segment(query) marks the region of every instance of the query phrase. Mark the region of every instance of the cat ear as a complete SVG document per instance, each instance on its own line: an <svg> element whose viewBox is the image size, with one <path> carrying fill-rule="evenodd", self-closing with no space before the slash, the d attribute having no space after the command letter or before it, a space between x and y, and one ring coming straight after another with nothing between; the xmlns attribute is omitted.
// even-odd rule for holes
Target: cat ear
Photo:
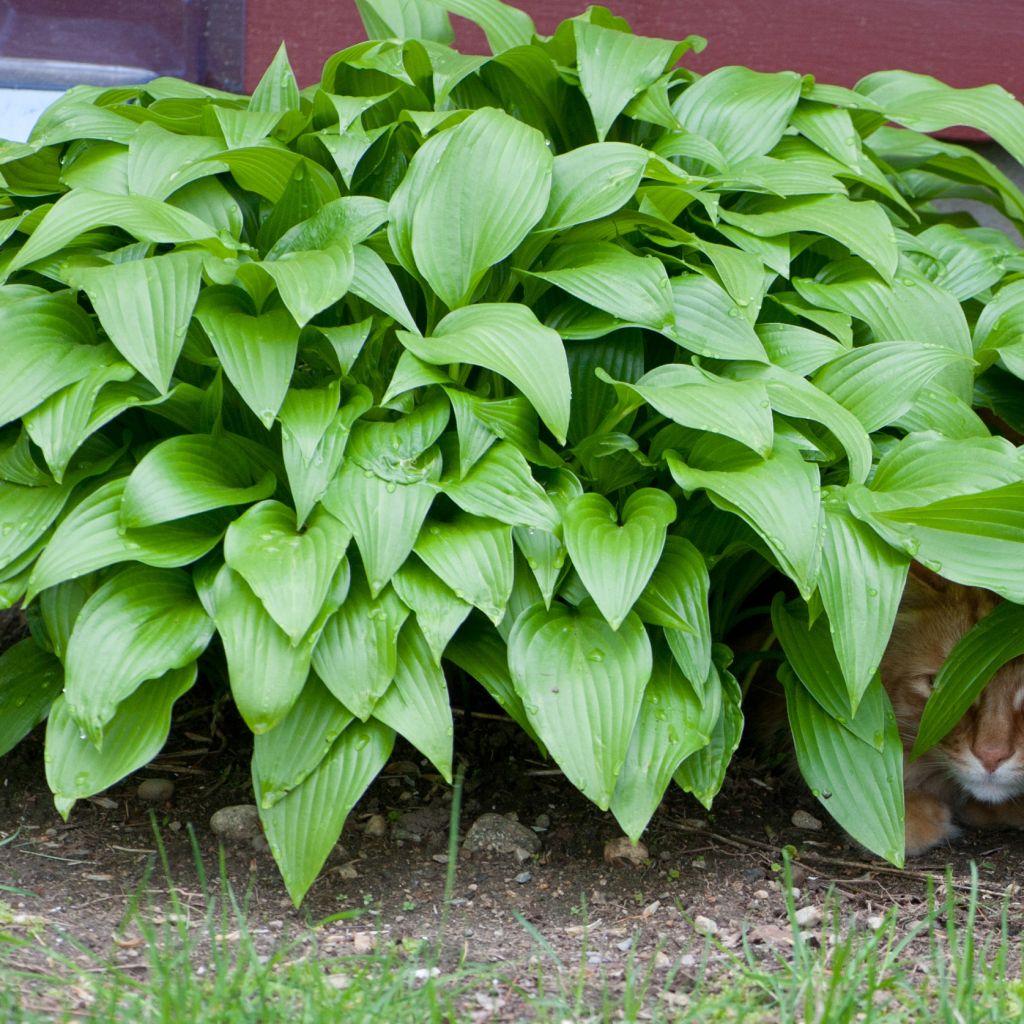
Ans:
<svg viewBox="0 0 1024 1024"><path fill-rule="evenodd" d="M911 563L902 602L904 608L931 605L941 599L943 595L947 593L951 583L931 570L916 561Z"/></svg>

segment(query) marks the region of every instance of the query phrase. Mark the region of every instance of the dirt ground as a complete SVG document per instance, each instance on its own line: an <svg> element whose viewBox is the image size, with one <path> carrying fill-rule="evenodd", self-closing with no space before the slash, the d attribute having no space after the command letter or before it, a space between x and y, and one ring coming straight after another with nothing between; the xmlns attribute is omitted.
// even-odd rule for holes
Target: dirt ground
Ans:
<svg viewBox="0 0 1024 1024"><path fill-rule="evenodd" d="M493 853L461 854L444 939L445 961L504 962L512 968L546 956L530 927L540 934L566 966L586 965L614 988L632 957L686 989L700 968L707 942L698 930L716 930L711 962L727 966L744 933L758 955L785 955L791 940L779 869L784 845L794 847L795 905L813 920L831 889L841 916L868 922L895 907L900 925L910 927L926 914L926 877L933 873L941 891L948 858L956 888L966 888L972 859L978 864L982 897L978 914L979 937L998 934L1001 904L1009 888L1012 932L1024 921L1017 882L1024 874L1024 834L1003 832L978 833L899 872L850 844L809 793L744 755L736 760L712 813L673 788L643 837L647 856L605 860L622 835L613 818L587 802L508 724L491 717L461 716L456 749L466 767L460 835L486 811L514 816L538 834L542 850L527 860ZM0 761L0 926L13 931L39 923L65 932L96 953L124 963L140 955L126 911L140 892L151 920L168 911L168 886L161 868L146 876L157 849L149 813L155 812L178 894L189 914L202 921L208 893L218 890L217 839L209 823L218 808L252 802L246 732L229 708L221 714L200 684L187 700L160 759L102 795L77 804L66 824L57 816L44 780L41 729ZM398 745L393 760L353 812L327 865L298 912L292 907L262 836L224 842L227 876L237 894L247 893L251 933L268 947L324 919L344 915L317 929L319 950L336 955L394 945L413 950L438 938L445 886L451 791L412 749ZM171 780L174 793L155 806L136 792L145 779ZM51 969L44 943L16 954L22 969ZM186 825L192 824L209 880L204 895Z"/></svg>

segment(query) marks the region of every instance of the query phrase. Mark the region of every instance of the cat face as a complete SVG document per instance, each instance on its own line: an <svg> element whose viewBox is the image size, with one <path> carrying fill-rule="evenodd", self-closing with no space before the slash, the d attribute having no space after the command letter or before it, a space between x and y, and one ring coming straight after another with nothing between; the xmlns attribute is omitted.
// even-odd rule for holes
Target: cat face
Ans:
<svg viewBox="0 0 1024 1024"><path fill-rule="evenodd" d="M1024 793L1024 658L1018 658L1001 668L948 736L917 761L905 763L906 785L948 798L965 793L983 802L997 804ZM987 591L955 585L916 568L908 580L893 633L881 667L882 678L894 708L906 750L911 748L935 677L955 643L997 604L997 598Z"/></svg>

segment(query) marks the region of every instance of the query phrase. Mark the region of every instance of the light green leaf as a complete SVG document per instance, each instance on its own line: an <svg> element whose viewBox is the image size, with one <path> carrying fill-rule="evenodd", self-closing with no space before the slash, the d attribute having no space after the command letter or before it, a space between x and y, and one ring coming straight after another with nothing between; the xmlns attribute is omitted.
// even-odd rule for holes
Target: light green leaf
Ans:
<svg viewBox="0 0 1024 1024"><path fill-rule="evenodd" d="M85 602L76 620L67 648L65 663L66 675L64 692L67 710L98 748L102 743L105 726L113 719L118 705L144 681L191 664L205 649L213 634L213 625L196 596L190 577L184 571L129 565L108 578Z"/></svg>
<svg viewBox="0 0 1024 1024"><path fill-rule="evenodd" d="M60 695L63 685L63 666L54 655L42 649L30 636L7 648L0 656L0 757L11 750L46 716L53 701Z"/></svg>
<svg viewBox="0 0 1024 1024"><path fill-rule="evenodd" d="M723 434L736 440L764 456L770 451L773 438L773 423L767 390L760 382L725 380L697 367L685 364L665 364L646 373L634 384L616 381L599 371L598 376L612 384L621 395L636 394L663 415L686 427Z"/></svg>
<svg viewBox="0 0 1024 1024"><path fill-rule="evenodd" d="M120 477L102 485L80 501L58 525L35 565L30 578L27 600L32 600L36 594L59 583L122 561L130 561L165 568L187 565L211 550L224 533L226 516L207 514L138 529L124 529L121 525L121 508L127 478Z"/></svg>
<svg viewBox="0 0 1024 1024"><path fill-rule="evenodd" d="M667 463L674 479L687 493L703 488L716 506L739 516L760 535L786 572L807 598L813 592L818 572L823 521L820 499L820 480L817 468L803 460L798 449L789 441L777 437L772 453L764 460L734 442L708 434L694 445L687 464L671 451L667 453Z"/></svg>
<svg viewBox="0 0 1024 1024"><path fill-rule="evenodd" d="M711 633L708 608L710 582L707 565L699 550L689 541L680 536L668 536L660 558L649 580L635 604L635 611L644 622L693 635L693 660L689 665L681 664L686 675L703 679L709 670L711 651Z"/></svg>
<svg viewBox="0 0 1024 1024"><path fill-rule="evenodd" d="M712 142L731 163L753 156L768 153L782 137L801 94L801 78L792 71L766 75L737 65L719 68L700 78L682 92L672 105L673 112L683 128Z"/></svg>
<svg viewBox="0 0 1024 1024"><path fill-rule="evenodd" d="M413 156L408 172L390 200L389 239L398 258L409 272L418 272L450 309L468 304L485 273L512 252L545 213L550 191L553 158L540 132L498 110L487 108L476 111L461 123L430 138Z"/></svg>
<svg viewBox="0 0 1024 1024"><path fill-rule="evenodd" d="M203 258L196 252L177 252L109 266L76 270L74 282L86 291L104 329L119 352L162 393L167 391L200 288Z"/></svg>
<svg viewBox="0 0 1024 1024"><path fill-rule="evenodd" d="M69 580L48 589L39 596L39 611L44 626L47 645L63 663L66 659L66 649L76 620L85 602L97 588L99 580L97 575L87 575L74 580Z"/></svg>
<svg viewBox="0 0 1024 1024"><path fill-rule="evenodd" d="M499 54L512 48L529 45L535 33L533 21L526 12L497 0L429 0L432 4L446 11L466 18L480 26L484 31L493 54Z"/></svg>
<svg viewBox="0 0 1024 1024"><path fill-rule="evenodd" d="M676 517L675 503L666 493L654 488L644 488L634 492L626 499L621 512L621 524L614 508L607 499L596 493L585 494L572 500L567 507L564 516L564 536L569 555L587 590L613 629L618 629L648 582L662 554L668 526Z"/></svg>
<svg viewBox="0 0 1024 1024"><path fill-rule="evenodd" d="M886 710L884 743L881 750L863 741L825 712L784 665L779 674L786 690L787 706L799 767L812 792L838 823L861 844L900 867L904 861L902 749L895 719L890 706Z"/></svg>
<svg viewBox="0 0 1024 1024"><path fill-rule="evenodd" d="M270 808L309 777L329 753L337 738L355 717L336 700L314 673L310 674L299 696L286 716L272 729L255 737L253 747L252 770L264 809Z"/></svg>
<svg viewBox="0 0 1024 1024"><path fill-rule="evenodd" d="M525 610L516 621L509 638L509 669L532 726L568 778L582 793L604 810L610 806L619 774L624 763L652 666L650 643L640 620L631 613L615 632L592 604L574 608L556 602L549 610L540 603Z"/></svg>
<svg viewBox="0 0 1024 1024"><path fill-rule="evenodd" d="M391 317L409 331L418 331L417 325L393 276L382 259L371 249L364 245L356 245L353 251L354 259L353 271L350 289L352 293L372 304Z"/></svg>
<svg viewBox="0 0 1024 1024"><path fill-rule="evenodd" d="M297 907L313 882L339 837L346 818L359 798L387 761L393 748L394 732L382 724L372 721L368 723L354 722L342 732L327 755L305 780L271 806L264 808L259 776L254 775L254 785L262 823L273 855L280 869L290 896Z"/></svg>
<svg viewBox="0 0 1024 1024"><path fill-rule="evenodd" d="M298 348L299 326L287 310L278 309L253 316L248 298L240 289L214 286L204 290L196 306L196 316L208 335L227 376L247 404L264 425L269 430L287 394Z"/></svg>
<svg viewBox="0 0 1024 1024"><path fill-rule="evenodd" d="M570 389L568 367L562 341L557 332L542 325L528 307L513 303L479 303L447 314L428 338L402 331L396 332L402 344L421 360L436 365L465 362L487 368L505 377L519 388L560 443L565 443L570 414Z"/></svg>
<svg viewBox="0 0 1024 1024"><path fill-rule="evenodd" d="M868 97L885 112L886 117L921 132L937 131L959 125L970 125L991 136L1020 162L1024 162L1024 111L1014 96L998 85L993 84L959 90L930 76L904 71L894 70L873 73L860 80L855 87L856 91Z"/></svg>
<svg viewBox="0 0 1024 1024"><path fill-rule="evenodd" d="M726 208L720 212L724 221L759 237L770 237L797 232L810 232L834 239L871 265L886 282L892 282L900 259L892 226L881 205L873 201L853 201L841 195L828 195L780 199L768 197L745 204L743 214Z"/></svg>
<svg viewBox="0 0 1024 1024"><path fill-rule="evenodd" d="M437 486L434 482L440 475L440 458L430 461L430 472L427 479L409 483L399 483L385 479L349 460L342 465L340 472L323 496L324 506L351 530L363 561L372 595L379 593L410 554L437 493Z"/></svg>
<svg viewBox="0 0 1024 1024"><path fill-rule="evenodd" d="M249 109L256 112L282 112L298 110L300 97L298 86L288 60L286 48L282 41L273 59L264 72L249 101Z"/></svg>
<svg viewBox="0 0 1024 1024"><path fill-rule="evenodd" d="M0 482L0 561L0 569L10 565L19 555L28 550L45 533L61 511L71 492L71 486L67 484L38 487L32 487Z"/></svg>
<svg viewBox="0 0 1024 1024"><path fill-rule="evenodd" d="M411 621L404 626L398 640L398 654L394 680L374 706L374 717L388 725L410 742L431 761L446 781L450 782L452 777L453 739L454 730L446 680L443 672L434 659L429 646L415 621Z"/></svg>
<svg viewBox="0 0 1024 1024"><path fill-rule="evenodd" d="M851 707L856 712L862 695L875 675L888 642L905 581L909 562L885 542L868 526L854 517L838 502L830 501L827 496L825 503L825 524L819 592L832 629L832 642L844 677Z"/></svg>
<svg viewBox="0 0 1024 1024"><path fill-rule="evenodd" d="M346 244L332 244L322 250L287 252L275 260L262 261L259 265L275 282L284 304L298 325L303 326L318 313L332 305L348 292L354 272L354 257L352 247Z"/></svg>
<svg viewBox="0 0 1024 1024"><path fill-rule="evenodd" d="M572 22L576 45L577 64L580 80L580 88L590 107L599 141L604 141L614 120L632 99L657 81L690 46L673 41L637 36L577 18Z"/></svg>
<svg viewBox="0 0 1024 1024"><path fill-rule="evenodd" d="M313 653L313 665L322 681L341 702L360 719L369 719L375 705L391 683L397 669L397 648L399 632L410 612L389 586L376 596L372 596L361 574L356 572L344 604L327 620Z"/></svg>
<svg viewBox="0 0 1024 1024"><path fill-rule="evenodd" d="M564 245L555 250L544 270L531 271L529 275L553 284L583 301L629 323L664 331L675 323L675 315L672 292L667 274L661 261L652 256L639 256L614 243L595 242Z"/></svg>
<svg viewBox="0 0 1024 1024"><path fill-rule="evenodd" d="M430 3L409 4L403 0L356 0L356 5L368 39L403 39L432 40L442 43L451 43L455 37L447 14Z"/></svg>
<svg viewBox="0 0 1024 1024"><path fill-rule="evenodd" d="M228 527L224 542L224 561L245 580L277 624L289 637L293 645L298 644L312 625L328 595L335 574L344 556L351 536L346 527L323 508L315 510L308 523L300 530L293 510L279 502L267 500L250 507Z"/></svg>
<svg viewBox="0 0 1024 1024"><path fill-rule="evenodd" d="M964 635L952 649L935 678L932 691L924 710L911 756L916 759L945 737L952 728L957 725L985 687L1002 666L1024 654L1024 609L1019 604L1003 603L998 605Z"/></svg>
<svg viewBox="0 0 1024 1024"><path fill-rule="evenodd" d="M767 357L761 342L750 323L742 314L741 309L721 286L704 275L694 274L671 279L676 322L663 332L677 344L707 358L746 360L767 362Z"/></svg>
<svg viewBox="0 0 1024 1024"><path fill-rule="evenodd" d="M554 157L551 191L546 211L538 226L541 230L554 232L579 224L597 220L618 211L635 193L651 154L639 146L618 142L602 142L579 147Z"/></svg>
<svg viewBox="0 0 1024 1024"><path fill-rule="evenodd" d="M452 589L456 597L477 607L497 625L504 618L514 576L511 527L496 521L461 512L447 521L429 520L421 532L413 549L426 565Z"/></svg>
<svg viewBox="0 0 1024 1024"><path fill-rule="evenodd" d="M66 193L47 212L39 226L6 267L5 276L57 252L78 236L99 227L112 226L121 228L141 241L160 244L208 241L216 236L214 229L194 215L149 197L140 195L114 195L81 188Z"/></svg>
<svg viewBox="0 0 1024 1024"><path fill-rule="evenodd" d="M276 481L272 472L260 473L263 467L254 465L245 448L226 435L193 434L171 437L155 446L142 458L129 477L125 488L121 510L121 524L127 528L150 526L226 506L245 504L268 497L276 489Z"/></svg>
<svg viewBox="0 0 1024 1024"><path fill-rule="evenodd" d="M490 517L512 525L532 526L552 532L560 525L560 518L558 512L539 483L534 479L526 460L515 446L507 442L498 442L490 447L460 479L455 475L442 477L439 485L444 494L463 510L481 517Z"/></svg>
<svg viewBox="0 0 1024 1024"><path fill-rule="evenodd" d="M827 335L794 324L776 323L761 323L756 326L756 331L772 363L780 368L797 375L805 376L845 351L844 346Z"/></svg>
<svg viewBox="0 0 1024 1024"><path fill-rule="evenodd" d="M706 702L713 691L717 697L720 710L717 720L710 732L710 743L684 760L675 773L674 780L683 790L693 794L708 811L724 780L726 771L742 735L744 719L741 707L741 691L738 683L728 671L718 671L713 665L710 677L704 682Z"/></svg>
<svg viewBox="0 0 1024 1024"><path fill-rule="evenodd" d="M101 792L137 769L149 763L162 749L169 733L173 704L196 680L196 665L190 664L169 671L161 677L146 680L117 706L103 731L103 745L100 749L84 735L66 696L58 696L51 708L47 724L45 768L47 781L58 809L65 818L76 800Z"/></svg>
<svg viewBox="0 0 1024 1024"><path fill-rule="evenodd" d="M417 560L411 558L396 572L391 581L397 595L415 614L417 623L432 653L435 664L439 665L448 643L472 610L472 606L456 597L449 587Z"/></svg>
<svg viewBox="0 0 1024 1024"><path fill-rule="evenodd" d="M856 416L866 430L872 432L889 424L910 408L919 391L945 369L959 362L964 362L965 357L943 346L914 341L885 341L872 344L844 353L821 369L815 377L814 384Z"/></svg>
<svg viewBox="0 0 1024 1024"><path fill-rule="evenodd" d="M243 578L226 565L218 569L195 574L196 589L203 604L216 626L224 647L232 696L240 714L254 734L258 735L268 731L284 719L302 691L310 668L311 642L293 646L285 633L274 621Z"/></svg>
<svg viewBox="0 0 1024 1024"><path fill-rule="evenodd" d="M663 795L682 761L707 745L717 717L717 707L711 706L716 715L709 720L708 709L667 651L654 658L653 667L624 764L617 781L611 805L611 810L625 834L635 841L639 838L661 801Z"/></svg>

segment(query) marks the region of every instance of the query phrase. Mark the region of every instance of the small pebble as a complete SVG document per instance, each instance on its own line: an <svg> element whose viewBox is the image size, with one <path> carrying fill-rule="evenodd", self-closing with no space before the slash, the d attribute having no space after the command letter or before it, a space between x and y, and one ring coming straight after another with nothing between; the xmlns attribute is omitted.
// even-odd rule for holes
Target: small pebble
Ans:
<svg viewBox="0 0 1024 1024"><path fill-rule="evenodd" d="M745 881L752 883L764 880L765 874L764 869L755 867L755 868L744 869L742 875Z"/></svg>
<svg viewBox="0 0 1024 1024"><path fill-rule="evenodd" d="M884 923L884 917L879 915L872 915L867 918L867 923L870 928L876 930L882 927Z"/></svg>
<svg viewBox="0 0 1024 1024"><path fill-rule="evenodd" d="M228 805L220 809L213 814L210 820L210 828L216 834L227 840L239 841L248 840L260 833L260 825L258 809L254 804Z"/></svg>
<svg viewBox="0 0 1024 1024"><path fill-rule="evenodd" d="M794 826L803 830L812 831L820 831L822 828L822 823L819 819L802 809L798 809L791 817L791 821Z"/></svg>
<svg viewBox="0 0 1024 1024"><path fill-rule="evenodd" d="M697 915L694 919L694 928L699 934L706 935L715 935L718 931L718 927L717 922L710 918L702 915Z"/></svg>
<svg viewBox="0 0 1024 1024"><path fill-rule="evenodd" d="M352 939L354 952L358 954L364 954L372 952L376 946L376 933L369 931L355 932Z"/></svg>
<svg viewBox="0 0 1024 1024"><path fill-rule="evenodd" d="M153 778L142 781L137 788L137 796L142 800L148 803L159 804L167 802L172 797L174 790L174 783L170 780Z"/></svg>
<svg viewBox="0 0 1024 1024"><path fill-rule="evenodd" d="M767 890L763 889L758 889L753 892L753 898L761 900L768 899L770 894Z"/></svg>
<svg viewBox="0 0 1024 1024"><path fill-rule="evenodd" d="M623 952L627 952L632 948L634 941L632 936L617 943L616 944L616 948Z"/></svg>
<svg viewBox="0 0 1024 1024"><path fill-rule="evenodd" d="M812 906L807 906L797 910L795 914L796 921L801 927L808 928L816 927L822 920L822 912L818 907Z"/></svg>
<svg viewBox="0 0 1024 1024"><path fill-rule="evenodd" d="M514 878L515 883L522 885L526 884L532 880L532 874L528 871L523 871Z"/></svg>
<svg viewBox="0 0 1024 1024"><path fill-rule="evenodd" d="M364 831L367 836L374 837L382 837L386 835L387 829L387 822L383 815L378 814L374 814L369 817L364 827Z"/></svg>
<svg viewBox="0 0 1024 1024"><path fill-rule="evenodd" d="M549 815L545 813L541 813L535 818L533 827L537 829L544 830L550 828L551 823L551 819Z"/></svg>

